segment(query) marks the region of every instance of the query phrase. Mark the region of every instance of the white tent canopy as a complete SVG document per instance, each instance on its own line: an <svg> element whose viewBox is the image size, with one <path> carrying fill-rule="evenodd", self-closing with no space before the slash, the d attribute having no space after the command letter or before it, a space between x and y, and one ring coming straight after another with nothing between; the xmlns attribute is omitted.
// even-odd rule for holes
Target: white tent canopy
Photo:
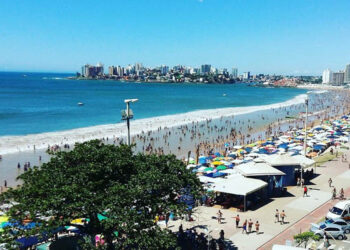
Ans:
<svg viewBox="0 0 350 250"><path fill-rule="evenodd" d="M268 185L267 183L261 180L249 178L244 177L240 175L232 175L226 180L215 184L212 188L213 191L231 194L237 195L241 195L245 196L258 190Z"/></svg>
<svg viewBox="0 0 350 250"><path fill-rule="evenodd" d="M292 156L288 154L278 154L276 155L272 155L264 157L262 158L264 159L266 163L270 164L272 166L299 166L308 167L314 164L316 162L304 156L300 155Z"/></svg>
<svg viewBox="0 0 350 250"><path fill-rule="evenodd" d="M199 176L199 179L201 183L217 183L227 180L225 179L220 177L216 178L213 178L205 176Z"/></svg>
<svg viewBox="0 0 350 250"><path fill-rule="evenodd" d="M262 176L281 175L285 175L285 173L273 167L266 163L258 163L250 162L248 163L239 165L234 168L244 176Z"/></svg>

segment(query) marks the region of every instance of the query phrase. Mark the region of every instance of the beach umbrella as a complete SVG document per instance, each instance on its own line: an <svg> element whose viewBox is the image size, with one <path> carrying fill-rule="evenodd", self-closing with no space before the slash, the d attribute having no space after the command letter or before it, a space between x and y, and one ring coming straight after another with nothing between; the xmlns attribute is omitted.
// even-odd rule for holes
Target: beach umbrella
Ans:
<svg viewBox="0 0 350 250"><path fill-rule="evenodd" d="M222 165L222 162L220 161L215 161L210 164L214 165Z"/></svg>
<svg viewBox="0 0 350 250"><path fill-rule="evenodd" d="M4 222L8 222L9 221L9 217L7 216L0 216L0 223Z"/></svg>
<svg viewBox="0 0 350 250"><path fill-rule="evenodd" d="M79 219L75 219L70 222L71 224L80 225L84 225L84 222L85 220L88 221L88 219L82 218L77 218Z"/></svg>
<svg viewBox="0 0 350 250"><path fill-rule="evenodd" d="M197 167L197 165L193 164L189 164L189 166L188 164L186 168L189 169Z"/></svg>
<svg viewBox="0 0 350 250"><path fill-rule="evenodd" d="M243 146L237 145L232 148L237 149L241 149L242 147Z"/></svg>
<svg viewBox="0 0 350 250"><path fill-rule="evenodd" d="M223 170L227 169L227 167L223 165L218 166L216 169L219 170Z"/></svg>
<svg viewBox="0 0 350 250"><path fill-rule="evenodd" d="M215 170L211 167L208 167L203 170L205 172L211 171Z"/></svg>

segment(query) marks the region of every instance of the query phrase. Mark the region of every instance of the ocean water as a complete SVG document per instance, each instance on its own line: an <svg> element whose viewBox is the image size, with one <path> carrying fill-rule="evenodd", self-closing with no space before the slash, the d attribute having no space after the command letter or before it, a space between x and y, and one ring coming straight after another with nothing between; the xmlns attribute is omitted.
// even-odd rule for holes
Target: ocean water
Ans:
<svg viewBox="0 0 350 250"><path fill-rule="evenodd" d="M287 88L261 88L249 87L245 84L222 85L216 84L190 84L156 83L139 83L96 80L66 80L68 74L40 73L16 73L0 72L0 136L11 135L23 135L66 130L84 127L122 122L120 111L125 108L124 99L133 98L139 98L138 103L132 103L131 107L134 112L134 119L147 118L166 115L183 113L192 111L232 107L243 107L265 105L283 102L308 91L303 89ZM83 102L85 106L78 106L77 102Z"/></svg>

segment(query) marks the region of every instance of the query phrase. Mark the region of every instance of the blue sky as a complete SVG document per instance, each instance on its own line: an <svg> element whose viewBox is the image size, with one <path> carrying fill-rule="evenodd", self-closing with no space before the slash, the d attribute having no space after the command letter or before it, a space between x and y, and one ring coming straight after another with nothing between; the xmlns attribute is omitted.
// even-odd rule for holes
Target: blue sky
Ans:
<svg viewBox="0 0 350 250"><path fill-rule="evenodd" d="M334 70L343 69L350 60L350 0L343 0L211 0L113 0L109 1L73 0L1 0L0 11L0 71L33 71L72 72L79 71L81 66L86 63L94 64L100 61L107 65L124 65L141 62L148 66L156 66L161 64L197 66L206 63L222 68L238 67L240 73L249 70L253 73L300 74L321 74L322 70L329 67Z"/></svg>

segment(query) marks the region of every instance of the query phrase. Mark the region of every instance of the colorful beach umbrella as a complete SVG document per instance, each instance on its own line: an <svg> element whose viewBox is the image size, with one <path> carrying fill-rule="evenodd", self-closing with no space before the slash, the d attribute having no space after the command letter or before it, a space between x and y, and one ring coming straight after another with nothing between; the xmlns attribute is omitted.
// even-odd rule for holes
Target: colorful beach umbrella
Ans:
<svg viewBox="0 0 350 250"><path fill-rule="evenodd" d="M227 167L223 165L218 166L216 169L219 170L223 170L227 169Z"/></svg>
<svg viewBox="0 0 350 250"><path fill-rule="evenodd" d="M213 168L212 167L208 167L204 169L204 172L213 171Z"/></svg>

